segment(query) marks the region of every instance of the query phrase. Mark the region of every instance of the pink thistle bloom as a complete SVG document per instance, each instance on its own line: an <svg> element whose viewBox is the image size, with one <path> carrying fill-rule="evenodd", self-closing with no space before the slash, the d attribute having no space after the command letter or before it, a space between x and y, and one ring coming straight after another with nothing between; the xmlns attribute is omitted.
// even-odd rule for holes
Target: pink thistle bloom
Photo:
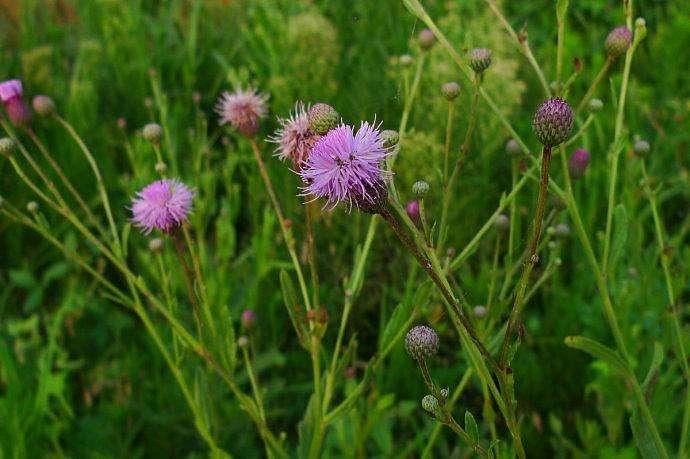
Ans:
<svg viewBox="0 0 690 459"><path fill-rule="evenodd" d="M158 229L166 233L170 233L181 225L187 218L192 206L194 191L177 179L162 179L149 184L141 190L133 201L131 209L133 215L132 220L135 226L142 230L145 234L149 234L153 229Z"/></svg>
<svg viewBox="0 0 690 459"><path fill-rule="evenodd" d="M297 102L292 112L288 118L279 118L280 127L273 136L269 137L269 141L277 144L276 155L279 159L284 161L290 159L297 170L301 169L309 156L311 150L317 141L321 136L311 131L308 115L308 108L301 102Z"/></svg>
<svg viewBox="0 0 690 459"><path fill-rule="evenodd" d="M267 104L268 96L265 94L257 94L254 89L249 88L245 91L240 88L233 93L223 92L219 98L215 107L216 113L220 116L219 125L229 124L239 131L244 137L253 137L258 130L259 126L258 122L260 118L266 117L267 111Z"/></svg>
<svg viewBox="0 0 690 459"><path fill-rule="evenodd" d="M22 98L23 94L23 89L21 81L16 79L0 82L0 99L4 105L8 116L13 124L18 126L27 124L30 119L30 111L28 107L24 102Z"/></svg>
<svg viewBox="0 0 690 459"><path fill-rule="evenodd" d="M353 204L365 212L373 212L387 195L385 180L389 178L391 173L381 168L381 163L392 151L386 147L378 129L367 122L363 122L355 134L353 127L344 124L334 128L316 142L305 165L299 173L306 185L303 188L304 195L313 195L315 199L323 197L327 199L326 207L333 208L341 202L347 202L351 209Z"/></svg>

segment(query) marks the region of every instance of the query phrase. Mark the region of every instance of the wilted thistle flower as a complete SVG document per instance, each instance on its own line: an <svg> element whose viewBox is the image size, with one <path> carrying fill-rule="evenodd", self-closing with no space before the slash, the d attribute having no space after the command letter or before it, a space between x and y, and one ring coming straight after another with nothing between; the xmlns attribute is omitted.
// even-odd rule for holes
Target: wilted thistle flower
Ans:
<svg viewBox="0 0 690 459"><path fill-rule="evenodd" d="M241 317L241 323L244 328L248 330L252 329L256 323L257 319L257 315L253 310L247 309L242 312Z"/></svg>
<svg viewBox="0 0 690 459"><path fill-rule="evenodd" d="M399 134L397 131L388 129L381 132L380 134L384 144L384 148L391 149L397 145L399 141Z"/></svg>
<svg viewBox="0 0 690 459"><path fill-rule="evenodd" d="M634 142L633 149L634 153L638 156L642 157L647 155L649 153L650 149L650 145L648 141L642 139L638 139Z"/></svg>
<svg viewBox="0 0 690 459"><path fill-rule="evenodd" d="M412 189L413 193L417 196L421 198L423 198L428 193L429 189L429 185L426 181L422 180L418 180L413 184Z"/></svg>
<svg viewBox="0 0 690 459"><path fill-rule="evenodd" d="M219 125L229 124L246 137L250 138L254 136L258 130L259 126L259 119L265 117L268 111L267 106L268 95L257 93L252 87L245 90L239 88L233 93L223 92L219 98L215 107L215 111L220 116Z"/></svg>
<svg viewBox="0 0 690 459"><path fill-rule="evenodd" d="M159 124L155 123L149 123L144 126L142 130L142 135L145 139L153 144L159 144L161 140L163 133L163 129Z"/></svg>
<svg viewBox="0 0 690 459"><path fill-rule="evenodd" d="M435 396L431 395L432 394L428 394L423 397L421 404L423 409L430 414L439 419L441 419L443 415L438 401Z"/></svg>
<svg viewBox="0 0 690 459"><path fill-rule="evenodd" d="M432 328L422 325L414 327L408 331L405 340L405 349L412 358L418 361L421 361L433 356L437 353L438 349L439 339L437 334Z"/></svg>
<svg viewBox="0 0 690 459"><path fill-rule="evenodd" d="M8 137L0 138L0 155L8 157L11 156L16 146L15 141Z"/></svg>
<svg viewBox="0 0 690 459"><path fill-rule="evenodd" d="M421 30L417 38L419 45L422 50L427 51L432 48L436 41L436 38L433 32L430 29L426 28Z"/></svg>
<svg viewBox="0 0 690 459"><path fill-rule="evenodd" d="M508 216L504 214L500 214L498 215L497 215L494 221L494 226L497 230L502 232L508 230L510 226L510 221Z"/></svg>
<svg viewBox="0 0 690 459"><path fill-rule="evenodd" d="M299 173L306 185L303 188L304 194L327 199L326 207L333 208L342 201L348 203L350 208L354 205L364 212L375 213L387 196L385 181L390 173L381 168L381 163L391 151L385 147L378 129L367 122L363 122L355 134L353 126L342 125L330 131L316 142L305 165Z"/></svg>
<svg viewBox="0 0 690 459"><path fill-rule="evenodd" d="M194 192L181 181L174 179L162 179L149 184L141 190L133 201L131 209L133 215L132 220L135 226L142 230L145 234L149 234L153 229L158 229L166 233L170 233L181 225L186 220L191 209Z"/></svg>
<svg viewBox="0 0 690 459"><path fill-rule="evenodd" d="M309 109L307 116L308 116L308 127L314 132L318 134L323 135L338 125L340 121L340 114L331 105L324 103L317 103Z"/></svg>
<svg viewBox="0 0 690 459"><path fill-rule="evenodd" d="M418 200L412 200L407 203L405 207L406 212L410 219L415 223L419 222L420 216L420 206Z"/></svg>
<svg viewBox="0 0 690 459"><path fill-rule="evenodd" d="M45 95L36 95L32 100L32 106L34 110L38 115L43 116L51 116L55 111L55 105L52 99Z"/></svg>
<svg viewBox="0 0 690 459"><path fill-rule="evenodd" d="M27 124L31 117L30 111L28 107L24 102L22 98L23 93L23 89L21 81L17 79L0 82L0 99L3 103L8 116L11 122L16 126L22 126Z"/></svg>
<svg viewBox="0 0 690 459"><path fill-rule="evenodd" d="M469 51L469 66L473 69L475 73L480 74L484 72L491 64L492 60L492 51L486 48L475 48Z"/></svg>
<svg viewBox="0 0 690 459"><path fill-rule="evenodd" d="M608 55L612 58L616 58L625 53L631 44L632 40L632 32L625 26L621 26L613 29L608 35L605 41L605 49Z"/></svg>
<svg viewBox="0 0 690 459"><path fill-rule="evenodd" d="M551 147L559 145L569 137L573 124L573 115L572 110L568 103L562 99L558 98L553 98L545 101L539 106L535 113L532 124L535 135L545 147Z"/></svg>
<svg viewBox="0 0 690 459"><path fill-rule="evenodd" d="M279 122L280 126L273 136L269 137L269 141L277 144L276 155L281 160L290 159L295 167L298 171L304 162L306 161L312 148L320 136L312 131L309 127L309 121L307 111L302 102L297 102L292 112L288 118L279 118Z"/></svg>
<svg viewBox="0 0 690 459"><path fill-rule="evenodd" d="M459 84L455 82L447 82L442 85L441 90L444 97L449 101L456 99L459 94L460 90Z"/></svg>
<svg viewBox="0 0 690 459"><path fill-rule="evenodd" d="M516 139L512 138L507 141L505 148L506 152L510 155L519 155L522 151L522 150L519 144Z"/></svg>
<svg viewBox="0 0 690 459"><path fill-rule="evenodd" d="M581 148L575 150L571 156L568 163L571 176L575 179L581 178L585 174L589 161L590 153L586 150Z"/></svg>
<svg viewBox="0 0 690 459"><path fill-rule="evenodd" d="M588 107L591 112L595 113L600 111L603 107L603 103L600 99L596 98L594 98L589 101Z"/></svg>

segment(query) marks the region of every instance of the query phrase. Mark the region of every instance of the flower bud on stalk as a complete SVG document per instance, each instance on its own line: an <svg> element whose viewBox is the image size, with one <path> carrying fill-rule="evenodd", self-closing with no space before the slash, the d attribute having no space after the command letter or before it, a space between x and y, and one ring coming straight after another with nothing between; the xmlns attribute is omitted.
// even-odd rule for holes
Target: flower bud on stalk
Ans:
<svg viewBox="0 0 690 459"><path fill-rule="evenodd" d="M570 158L568 163L570 174L573 179L579 179L584 176L588 165L590 156L588 151L581 148L574 151Z"/></svg>
<svg viewBox="0 0 690 459"><path fill-rule="evenodd" d="M38 95L33 98L32 103L33 108L36 113L41 116L47 117L53 115L55 112L55 105L52 99L45 95Z"/></svg>
<svg viewBox="0 0 690 459"><path fill-rule="evenodd" d="M481 75L491 65L492 61L492 51L486 48L473 48L469 53L469 65L476 74Z"/></svg>
<svg viewBox="0 0 690 459"><path fill-rule="evenodd" d="M337 126L340 121L340 114L330 105L323 103L317 103L308 110L309 129L313 132L320 135L324 135Z"/></svg>
<svg viewBox="0 0 690 459"><path fill-rule="evenodd" d="M625 53L632 43L632 32L625 25L620 27L617 27L612 30L607 37L604 44L606 52L610 57L614 59Z"/></svg>
<svg viewBox="0 0 690 459"><path fill-rule="evenodd" d="M421 198L423 198L428 193L429 189L429 185L426 181L420 180L414 183L412 187L412 190L415 195Z"/></svg>
<svg viewBox="0 0 690 459"><path fill-rule="evenodd" d="M13 153L16 147L16 143L13 139L8 137L3 137L5 138L0 138L0 155L7 157L10 157Z"/></svg>
<svg viewBox="0 0 690 459"><path fill-rule="evenodd" d="M505 150L509 155L514 156L518 155L522 153L522 150L519 144L516 139L512 138L507 141L505 148Z"/></svg>
<svg viewBox="0 0 690 459"><path fill-rule="evenodd" d="M419 32L418 38L418 42L420 47L423 51L428 51L433 47L436 42L436 38L433 32L430 29L426 28Z"/></svg>
<svg viewBox="0 0 690 459"><path fill-rule="evenodd" d="M449 101L453 101L458 97L460 90L460 86L455 82L447 82L441 86L441 91L444 97Z"/></svg>
<svg viewBox="0 0 690 459"><path fill-rule="evenodd" d="M422 325L414 327L408 331L405 340L405 348L407 352L414 360L422 361L437 354L439 342L438 336L432 328Z"/></svg>
<svg viewBox="0 0 690 459"><path fill-rule="evenodd" d="M20 80L14 79L16 80L10 80L0 83L0 99L4 105L8 117L14 126L27 126L31 118L31 113L29 108L23 100L23 88Z"/></svg>
<svg viewBox="0 0 690 459"><path fill-rule="evenodd" d="M142 134L145 139L153 144L158 145L160 143L163 133L162 127L156 123L150 123L145 125L142 131Z"/></svg>
<svg viewBox="0 0 690 459"><path fill-rule="evenodd" d="M253 310L247 309L242 312L241 317L241 321L242 325L245 329L249 330L253 329L256 323L257 319L257 315Z"/></svg>
<svg viewBox="0 0 690 459"><path fill-rule="evenodd" d="M634 142L633 149L633 150L636 156L640 157L644 157L648 154L650 150L650 146L649 142L643 139L638 139Z"/></svg>
<svg viewBox="0 0 690 459"><path fill-rule="evenodd" d="M595 113L600 111L603 107L603 103L600 99L596 98L594 98L589 101L588 107L590 111L590 112Z"/></svg>
<svg viewBox="0 0 690 459"><path fill-rule="evenodd" d="M407 203L405 207L406 212L410 219L416 224L420 224L420 206L418 200L412 200Z"/></svg>

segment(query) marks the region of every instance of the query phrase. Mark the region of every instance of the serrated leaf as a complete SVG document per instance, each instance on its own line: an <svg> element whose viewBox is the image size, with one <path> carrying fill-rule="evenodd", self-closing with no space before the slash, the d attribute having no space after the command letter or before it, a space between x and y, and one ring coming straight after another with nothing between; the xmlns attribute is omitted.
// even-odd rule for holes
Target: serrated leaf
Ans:
<svg viewBox="0 0 690 459"><path fill-rule="evenodd" d="M617 352L600 343L595 340L581 336L567 336L564 341L567 346L577 349L587 353L596 358L600 359L608 364L614 369L626 377L630 377L630 372L629 372L626 364Z"/></svg>
<svg viewBox="0 0 690 459"><path fill-rule="evenodd" d="M469 410L466 410L465 415L465 430L470 436L475 444L478 443L479 437L477 424L475 418Z"/></svg>

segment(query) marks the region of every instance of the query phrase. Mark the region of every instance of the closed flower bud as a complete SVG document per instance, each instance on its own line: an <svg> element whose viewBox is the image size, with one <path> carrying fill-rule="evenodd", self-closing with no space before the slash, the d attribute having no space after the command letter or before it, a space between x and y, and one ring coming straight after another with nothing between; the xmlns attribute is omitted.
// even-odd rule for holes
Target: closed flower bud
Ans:
<svg viewBox="0 0 690 459"><path fill-rule="evenodd" d="M165 174L167 171L167 165L163 162L157 162L155 165L155 171L160 174Z"/></svg>
<svg viewBox="0 0 690 459"><path fill-rule="evenodd" d="M160 238L155 238L150 240L148 245L149 249L150 250L155 253L158 253L162 251L164 243L162 239Z"/></svg>
<svg viewBox="0 0 690 459"><path fill-rule="evenodd" d="M473 308L473 312L476 318L483 318L487 315L488 311L488 310L485 306L481 305L478 305Z"/></svg>
<svg viewBox="0 0 690 459"><path fill-rule="evenodd" d="M405 349L412 358L418 361L421 361L433 356L437 353L439 341L438 336L434 330L428 326L420 325L421 326L416 326L409 330L405 339Z"/></svg>
<svg viewBox="0 0 690 459"><path fill-rule="evenodd" d="M163 133L162 127L156 123L150 123L145 125L142 131L143 137L148 141L154 144L159 144L161 140Z"/></svg>
<svg viewBox="0 0 690 459"><path fill-rule="evenodd" d="M429 185L426 181L420 180L414 183L412 187L412 190L415 195L421 198L422 198L428 193L429 189Z"/></svg>
<svg viewBox="0 0 690 459"><path fill-rule="evenodd" d="M553 98L545 101L539 106L535 113L533 120L533 130L536 136L545 147L553 147L558 145L567 139L571 132L573 124L573 115L572 110L568 103L562 99L558 98Z"/></svg>
<svg viewBox="0 0 690 459"><path fill-rule="evenodd" d="M39 207L38 203L34 201L29 201L31 202L28 202L26 207L28 212L35 215L36 214L38 213Z"/></svg>
<svg viewBox="0 0 690 459"><path fill-rule="evenodd" d="M484 72L492 63L492 51L486 48L473 48L469 53L469 66L473 69L475 73L480 74Z"/></svg>
<svg viewBox="0 0 690 459"><path fill-rule="evenodd" d="M383 146L390 149L397 145L399 141L399 134L397 131L388 129L390 130L385 130L381 132L380 136L383 141Z"/></svg>
<svg viewBox="0 0 690 459"><path fill-rule="evenodd" d="M418 41L419 45L422 50L427 51L432 48L436 41L436 38L433 32L430 29L426 28L419 32Z"/></svg>
<svg viewBox="0 0 690 459"><path fill-rule="evenodd" d="M241 317L241 321L242 325L245 329L250 330L255 326L257 319L257 315L253 310L247 309L242 312Z"/></svg>
<svg viewBox="0 0 690 459"><path fill-rule="evenodd" d="M590 111L594 113L599 112L603 107L603 103L600 99L596 98L594 98L589 101L588 107Z"/></svg>
<svg viewBox="0 0 690 459"><path fill-rule="evenodd" d="M23 87L21 81L16 79L14 80L10 80L0 83L0 99L4 105L8 117L14 126L24 126L28 124L31 118L31 113L28 106L23 102Z"/></svg>
<svg viewBox="0 0 690 459"><path fill-rule="evenodd" d="M585 174L589 161L590 156L588 151L581 148L574 151L569 160L568 164L570 173L573 179L577 179L581 178Z"/></svg>
<svg viewBox="0 0 690 459"><path fill-rule="evenodd" d="M642 157L646 156L649 152L650 150L650 145L648 141L642 139L638 139L634 142L633 149L634 153L638 156Z"/></svg>
<svg viewBox="0 0 690 459"><path fill-rule="evenodd" d="M443 416L443 414L438 401L433 395L429 394L423 397L421 404L423 409L430 414L436 418L440 420Z"/></svg>
<svg viewBox="0 0 690 459"><path fill-rule="evenodd" d="M409 217L413 222L418 223L420 219L420 208L418 200L412 200L407 203L405 207L406 212Z"/></svg>
<svg viewBox="0 0 690 459"><path fill-rule="evenodd" d="M458 83L454 82L447 82L441 86L441 91L444 97L449 101L456 99L460 91L460 87Z"/></svg>
<svg viewBox="0 0 690 459"><path fill-rule="evenodd" d="M241 348L245 348L249 345L249 341L248 337L243 335L244 336L240 336L237 341L237 345Z"/></svg>
<svg viewBox="0 0 690 459"><path fill-rule="evenodd" d="M16 144L14 140L8 137L3 137L5 138L0 138L0 155L8 157L12 155L15 148Z"/></svg>
<svg viewBox="0 0 690 459"><path fill-rule="evenodd" d="M52 99L45 95L38 95L33 98L32 103L33 108L36 113L41 116L50 116L55 113L55 105Z"/></svg>
<svg viewBox="0 0 690 459"><path fill-rule="evenodd" d="M605 49L608 55L612 58L616 58L625 53L630 46L632 41L632 32L625 25L614 29L610 32L605 41Z"/></svg>
<svg viewBox="0 0 690 459"><path fill-rule="evenodd" d="M404 54L400 56L398 60L399 64L403 67L409 67L413 62L413 57L408 54Z"/></svg>
<svg viewBox="0 0 690 459"><path fill-rule="evenodd" d="M494 221L494 227L499 231L503 232L509 229L510 225L510 221L508 216L504 214L500 214L498 215L497 215Z"/></svg>
<svg viewBox="0 0 690 459"><path fill-rule="evenodd" d="M308 112L308 117L310 130L319 135L324 135L337 126L340 121L340 114L331 106L324 103L317 103L311 107Z"/></svg>
<svg viewBox="0 0 690 459"><path fill-rule="evenodd" d="M516 139L512 138L507 141L505 148L506 152L510 155L519 155L522 151L522 150L519 144Z"/></svg>

